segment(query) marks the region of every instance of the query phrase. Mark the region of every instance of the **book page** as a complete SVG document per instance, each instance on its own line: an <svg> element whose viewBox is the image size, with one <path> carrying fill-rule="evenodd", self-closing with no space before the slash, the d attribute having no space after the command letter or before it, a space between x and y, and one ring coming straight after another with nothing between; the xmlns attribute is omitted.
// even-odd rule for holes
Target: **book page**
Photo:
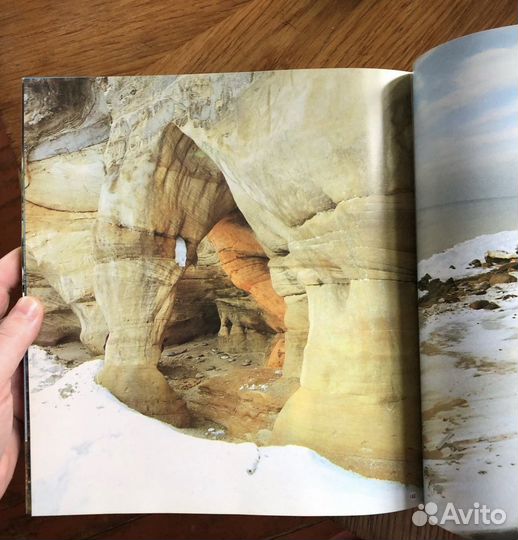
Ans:
<svg viewBox="0 0 518 540"><path fill-rule="evenodd" d="M415 66L414 91L418 272L421 353L425 500L428 519L456 532L483 538L515 538L518 530L518 116L517 26L471 35L436 48L420 59Z"/></svg>
<svg viewBox="0 0 518 540"><path fill-rule="evenodd" d="M415 246L410 74L395 71L354 69L147 77L25 80L25 239L28 292L41 297L48 308L43 331L29 355L31 504L33 515L163 512L299 515L375 514L412 507L420 500L421 478L418 346L415 274Z"/></svg>

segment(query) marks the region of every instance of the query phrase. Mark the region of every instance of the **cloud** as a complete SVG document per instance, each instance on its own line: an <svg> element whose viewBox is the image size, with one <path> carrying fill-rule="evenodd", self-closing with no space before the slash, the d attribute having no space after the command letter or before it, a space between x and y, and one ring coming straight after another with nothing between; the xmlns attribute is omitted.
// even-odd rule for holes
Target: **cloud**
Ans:
<svg viewBox="0 0 518 540"><path fill-rule="evenodd" d="M499 121L509 119L518 119L518 98L517 100L513 100L507 103L503 103L499 106L492 109L489 109L481 112L478 117L474 118L466 124L466 128L473 130L476 128L481 128L489 126Z"/></svg>
<svg viewBox="0 0 518 540"><path fill-rule="evenodd" d="M518 43L512 47L502 48L495 48L480 52L467 58L463 66L461 66L455 78L456 90L457 92L461 91L464 99L471 102L493 91L501 89L503 87L510 87L517 84L517 75L515 61L518 56Z"/></svg>
<svg viewBox="0 0 518 540"><path fill-rule="evenodd" d="M501 34L495 33L488 42L489 33L484 33L466 42L459 41L434 51L425 63L418 65L415 79L420 85L416 91L416 104L414 121L416 128L416 160L418 203L420 208L469 200L499 197L518 197L516 174L518 167L518 71L515 66L518 55L518 38L509 46L502 46Z"/></svg>
<svg viewBox="0 0 518 540"><path fill-rule="evenodd" d="M473 149L480 151L496 145L498 149L504 147L507 142L511 145L516 145L518 142L518 124L508 129L498 129L482 132L474 132L469 130L468 125L461 131L446 137L438 137L431 142L435 151L435 157L454 156L460 153L472 153ZM516 155L518 156L518 147L515 146Z"/></svg>
<svg viewBox="0 0 518 540"><path fill-rule="evenodd" d="M420 177L435 177L439 178L447 171L453 171L463 163L463 170L472 169L475 173L482 167L493 167L499 164L514 164L518 169L518 124L511 128L503 130L499 129L483 132L470 132L467 126L462 130L447 136L436 137L427 139L426 144L426 155L417 153L419 173ZM513 189L518 192L518 185Z"/></svg>
<svg viewBox="0 0 518 540"><path fill-rule="evenodd" d="M418 101L417 113L422 119L437 122L438 118L459 108L475 104L489 94L508 88L517 88L518 82L518 71L516 67L516 58L518 58L518 43L510 47L501 47L489 49L469 56L461 62L457 70L452 74L437 73L438 77L450 76L451 90L438 99L430 99L429 95ZM439 49L436 54L441 54Z"/></svg>

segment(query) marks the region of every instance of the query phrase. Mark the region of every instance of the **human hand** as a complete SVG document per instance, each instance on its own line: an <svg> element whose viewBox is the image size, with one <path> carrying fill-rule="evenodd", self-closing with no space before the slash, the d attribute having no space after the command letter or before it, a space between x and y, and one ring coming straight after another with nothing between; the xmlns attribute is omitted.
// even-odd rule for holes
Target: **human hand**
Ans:
<svg viewBox="0 0 518 540"><path fill-rule="evenodd" d="M34 341L38 334L43 320L43 307L39 301L30 297L22 297L5 318L0 323L0 498L2 497L12 477L19 453L23 428L23 383L22 368L19 364L28 346ZM18 248L8 254L0 260L0 317L4 316L9 306L10 292L19 282L20 274L20 249Z"/></svg>

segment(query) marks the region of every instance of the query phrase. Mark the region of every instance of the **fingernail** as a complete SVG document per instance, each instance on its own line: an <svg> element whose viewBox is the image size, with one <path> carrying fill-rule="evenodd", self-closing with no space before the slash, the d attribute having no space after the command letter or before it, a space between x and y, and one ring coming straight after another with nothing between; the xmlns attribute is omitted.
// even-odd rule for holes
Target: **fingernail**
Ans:
<svg viewBox="0 0 518 540"><path fill-rule="evenodd" d="M22 297L17 303L14 308L13 311L21 315L30 320L36 319L40 309L40 304L34 299L30 297Z"/></svg>

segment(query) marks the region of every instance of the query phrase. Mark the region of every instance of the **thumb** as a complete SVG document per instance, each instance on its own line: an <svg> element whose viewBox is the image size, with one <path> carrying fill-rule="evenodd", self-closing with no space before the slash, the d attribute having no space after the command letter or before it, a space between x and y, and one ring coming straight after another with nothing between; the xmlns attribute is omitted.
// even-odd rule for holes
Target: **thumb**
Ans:
<svg viewBox="0 0 518 540"><path fill-rule="evenodd" d="M14 373L21 359L29 346L36 338L41 327L43 316L43 306L39 301L31 297L23 297L17 303L7 316L0 324L0 383L8 381Z"/></svg>

